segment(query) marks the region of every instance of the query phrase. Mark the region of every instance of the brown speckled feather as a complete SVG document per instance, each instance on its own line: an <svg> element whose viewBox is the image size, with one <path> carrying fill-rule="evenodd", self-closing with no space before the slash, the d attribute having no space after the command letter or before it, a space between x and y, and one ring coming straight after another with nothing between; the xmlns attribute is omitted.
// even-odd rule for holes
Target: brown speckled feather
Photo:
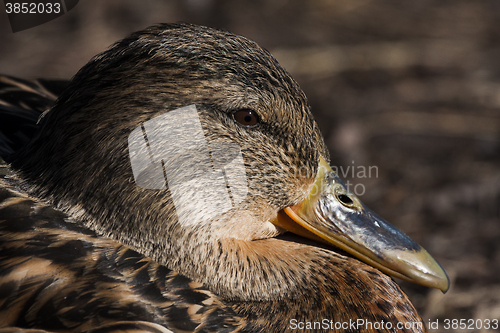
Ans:
<svg viewBox="0 0 500 333"><path fill-rule="evenodd" d="M188 279L112 240L97 237L94 233L73 223L62 213L14 190L4 181L0 180L0 322L0 326L37 327L52 331L93 332L113 332L113 329L134 332L134 325L142 325L141 329L150 332L164 332L154 325L146 326L150 323L158 324L178 332L217 332L222 326L233 332L243 322L231 309L219 301L215 295L199 284Z"/></svg>
<svg viewBox="0 0 500 333"><path fill-rule="evenodd" d="M79 226L64 214L17 191L12 179L0 180L0 305L0 326L37 327L50 331L91 332L133 332L137 330L151 332L162 332L159 327L165 327L175 332L280 332L290 331L290 319L312 321L311 313L304 313L301 302L225 302L201 285L112 240L96 236L93 232ZM328 320L349 322L350 313L362 316L366 306L373 308L372 320L387 321L392 317L402 322L419 322L414 309L396 285L388 278L377 271L350 258L343 258L348 266L338 271L334 278L345 282L336 287L327 276L318 275L316 294L351 293L352 298L325 305L321 298L306 300L313 306L307 310L321 313ZM323 257L318 255L319 267L328 268L331 254L327 249ZM364 282L357 279L356 269L374 279ZM335 313L327 313L332 306L337 309ZM375 288L362 284L375 283ZM305 275L311 268L303 267ZM396 308L392 305L396 299Z"/></svg>

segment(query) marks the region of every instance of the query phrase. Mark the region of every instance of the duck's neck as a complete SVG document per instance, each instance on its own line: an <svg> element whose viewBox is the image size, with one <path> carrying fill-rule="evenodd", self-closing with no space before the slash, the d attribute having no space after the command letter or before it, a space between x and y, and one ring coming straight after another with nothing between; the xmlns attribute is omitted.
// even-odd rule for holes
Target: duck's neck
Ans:
<svg viewBox="0 0 500 333"><path fill-rule="evenodd" d="M284 240L271 238L266 240L246 241L227 239L197 247L195 255L191 257L201 260L186 271L179 267L173 268L201 283L220 296L231 303L236 311L245 314L265 318L283 311L283 325L292 325L288 320L317 321L327 319L336 322L348 322L354 318L358 318L373 322L390 321L394 327L400 322L413 322L422 324L422 330L414 329L415 332L425 331L420 318L408 298L390 278L377 270L356 260L323 248ZM251 311L245 309L251 306Z"/></svg>
<svg viewBox="0 0 500 333"><path fill-rule="evenodd" d="M317 274L308 259L308 255L300 254L305 250L295 243L283 241L271 238L265 240L245 241L232 239L218 240L213 243L198 247L194 258L202 258L201 264L193 267L196 271L192 278L199 279L213 291L227 299L242 301L266 301L282 299L293 299L306 292L309 287L304 284L304 277Z"/></svg>

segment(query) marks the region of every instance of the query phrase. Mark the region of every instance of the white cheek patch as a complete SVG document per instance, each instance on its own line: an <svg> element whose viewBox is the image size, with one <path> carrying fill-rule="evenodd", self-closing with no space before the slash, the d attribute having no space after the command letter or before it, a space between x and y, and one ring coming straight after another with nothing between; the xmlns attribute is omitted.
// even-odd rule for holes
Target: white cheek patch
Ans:
<svg viewBox="0 0 500 333"><path fill-rule="evenodd" d="M155 190L170 189L180 225L192 225L206 222L227 211L245 199L248 192L248 187L245 168L240 147L235 143L229 142L208 142L205 137L195 105L191 105L166 113L149 120L133 130L128 139L130 159L135 182L140 188Z"/></svg>

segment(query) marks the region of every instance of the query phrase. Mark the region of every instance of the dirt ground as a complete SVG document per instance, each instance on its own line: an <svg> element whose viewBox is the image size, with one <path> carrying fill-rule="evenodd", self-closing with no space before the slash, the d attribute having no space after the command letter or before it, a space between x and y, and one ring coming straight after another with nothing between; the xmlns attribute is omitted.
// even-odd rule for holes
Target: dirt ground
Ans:
<svg viewBox="0 0 500 333"><path fill-rule="evenodd" d="M129 33L155 23L183 21L222 28L251 38L272 52L285 68L294 76L304 89L330 149L333 164L367 205L411 236L424 247L446 268L451 280L451 288L447 294L406 283L401 283L426 322L439 320L438 328L430 327L430 332L492 332L500 330L474 328L483 320L500 318L500 0L471 1L467 0L416 1L400 0L311 0L242 1L214 0L162 1L154 0L87 0L81 2L68 14L44 25L14 34L10 30L5 13L0 15L0 72L26 78L69 78L94 55ZM463 329L445 328L446 319L479 319L474 325Z"/></svg>

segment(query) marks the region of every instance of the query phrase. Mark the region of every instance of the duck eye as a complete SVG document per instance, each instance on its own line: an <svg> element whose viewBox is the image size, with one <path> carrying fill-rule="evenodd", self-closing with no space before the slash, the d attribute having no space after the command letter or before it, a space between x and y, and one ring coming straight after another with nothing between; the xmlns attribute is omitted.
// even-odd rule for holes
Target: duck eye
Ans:
<svg viewBox="0 0 500 333"><path fill-rule="evenodd" d="M255 111L247 109L243 109L241 110L235 111L233 114L233 119L242 125L250 127L256 125L260 120L257 113Z"/></svg>
<svg viewBox="0 0 500 333"><path fill-rule="evenodd" d="M342 204L348 207L352 207L354 204L353 200L347 195L343 194L341 194L337 195L337 197Z"/></svg>

